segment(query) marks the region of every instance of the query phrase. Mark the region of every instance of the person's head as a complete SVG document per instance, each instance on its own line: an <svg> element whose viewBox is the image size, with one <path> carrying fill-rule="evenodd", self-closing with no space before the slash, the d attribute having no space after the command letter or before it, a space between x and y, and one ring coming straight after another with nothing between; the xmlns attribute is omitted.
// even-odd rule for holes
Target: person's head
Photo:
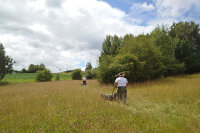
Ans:
<svg viewBox="0 0 200 133"><path fill-rule="evenodd" d="M121 72L117 75L120 77L124 77L124 73Z"/></svg>

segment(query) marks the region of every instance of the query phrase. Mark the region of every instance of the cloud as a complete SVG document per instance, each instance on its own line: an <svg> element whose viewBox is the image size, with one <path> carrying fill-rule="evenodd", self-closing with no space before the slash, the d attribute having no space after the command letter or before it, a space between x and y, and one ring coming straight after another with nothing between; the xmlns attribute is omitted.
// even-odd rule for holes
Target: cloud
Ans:
<svg viewBox="0 0 200 133"><path fill-rule="evenodd" d="M143 33L148 33L152 31L154 27L158 24L164 23L168 24L174 21L183 20L192 20L200 16L196 13L200 10L198 0L173 0L173 2L169 0L154 0L150 3L145 2L141 3L133 3L129 13L123 11L113 7L106 2L95 0L42 0L16 0L18 1L8 0L4 1L0 0L0 40L3 44L6 50L7 54L13 58L17 62L14 67L18 70L22 69L23 67L27 68L30 63L37 64L44 63L51 71L56 72L63 70L79 68L84 68L83 63L91 62L93 66L97 66L97 60L101 50L102 43L107 34L123 36L124 34L131 33L135 35ZM188 14L187 18L183 17Z"/></svg>
<svg viewBox="0 0 200 133"><path fill-rule="evenodd" d="M46 0L46 5L50 7L54 7L57 8L61 7L61 6L64 1L65 0Z"/></svg>
<svg viewBox="0 0 200 133"><path fill-rule="evenodd" d="M155 9L154 5L152 4L147 4L146 2L144 3L133 3L130 9L132 13L133 12L134 14L134 12L138 13L139 12L151 11Z"/></svg>
<svg viewBox="0 0 200 133"><path fill-rule="evenodd" d="M188 11L190 11L191 8L194 8L191 10L193 10L200 8L200 4L199 0L172 0L174 1L170 0L154 0L155 6L156 4L157 11L159 16L164 17L175 17L175 18L184 16ZM197 13L196 15L198 15Z"/></svg>
<svg viewBox="0 0 200 133"><path fill-rule="evenodd" d="M85 64L81 62L91 62L93 66L97 66L97 59L100 54L102 42L107 34L112 34L123 35L129 33L137 35L141 33L145 33L152 30L152 26L141 26L128 23L127 19L128 15L124 12L118 9L112 7L108 4L102 1L92 0L64 0L60 1L40 0L21 0L17 1L7 0L5 1L0 1L0 40L3 44L6 50L7 54L13 58L17 62L14 67L19 70L24 67L27 68L29 64L37 64L44 63L51 71L56 72L63 70L79 68L85 68L80 64Z"/></svg>
<svg viewBox="0 0 200 133"><path fill-rule="evenodd" d="M153 3L149 3L149 4L145 2L143 3L133 3L131 7L130 6L129 15L132 19L133 24L142 25L147 25L147 22L150 20L148 19L152 19L154 18L156 14L155 15L156 10L155 12L155 5L154 7Z"/></svg>
<svg viewBox="0 0 200 133"><path fill-rule="evenodd" d="M200 22L200 13L199 15L200 9L200 4L199 0L151 0L153 1L148 1L149 3L146 2L142 3L133 3L131 8L130 9L129 13L132 18L133 18L133 23L141 25L146 25L146 26L150 25L154 26L158 24L167 24L171 25L173 22L186 21L194 21L198 23Z"/></svg>

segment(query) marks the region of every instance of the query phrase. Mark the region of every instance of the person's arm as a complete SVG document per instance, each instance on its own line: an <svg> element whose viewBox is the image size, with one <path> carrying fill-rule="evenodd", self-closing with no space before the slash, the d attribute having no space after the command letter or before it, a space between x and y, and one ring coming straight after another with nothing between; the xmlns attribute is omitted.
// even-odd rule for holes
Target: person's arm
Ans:
<svg viewBox="0 0 200 133"><path fill-rule="evenodd" d="M115 81L114 86L117 87L118 83L118 77Z"/></svg>
<svg viewBox="0 0 200 133"><path fill-rule="evenodd" d="M115 81L114 86L117 87L117 83Z"/></svg>

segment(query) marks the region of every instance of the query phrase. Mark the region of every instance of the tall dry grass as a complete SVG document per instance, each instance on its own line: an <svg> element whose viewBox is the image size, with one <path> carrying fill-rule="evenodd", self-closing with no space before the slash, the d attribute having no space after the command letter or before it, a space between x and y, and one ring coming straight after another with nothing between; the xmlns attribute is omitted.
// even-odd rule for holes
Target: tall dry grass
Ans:
<svg viewBox="0 0 200 133"><path fill-rule="evenodd" d="M200 75L198 74L193 75L174 77L142 83L133 84L128 87L128 94L127 101L128 105L119 104L114 102L105 101L99 97L101 93L112 93L113 85L100 85L96 80L89 80L87 86L82 86L80 81L74 81L70 80L66 81L46 82L40 83L25 83L11 84L4 86L0 86L0 132L107 132L185 132L200 132Z"/></svg>

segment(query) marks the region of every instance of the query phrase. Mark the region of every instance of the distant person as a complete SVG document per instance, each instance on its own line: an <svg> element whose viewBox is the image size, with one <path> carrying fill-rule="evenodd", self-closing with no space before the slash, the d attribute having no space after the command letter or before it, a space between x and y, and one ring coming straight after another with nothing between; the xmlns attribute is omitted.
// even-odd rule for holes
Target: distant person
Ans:
<svg viewBox="0 0 200 133"><path fill-rule="evenodd" d="M86 85L86 77L84 75L83 80L83 85Z"/></svg>
<svg viewBox="0 0 200 133"><path fill-rule="evenodd" d="M126 78L124 78L124 74L123 73L119 73L118 76L118 77L115 81L114 86L116 86L118 88L117 93L117 94L116 98L118 102L123 101L124 104L126 104L127 90L128 82Z"/></svg>

